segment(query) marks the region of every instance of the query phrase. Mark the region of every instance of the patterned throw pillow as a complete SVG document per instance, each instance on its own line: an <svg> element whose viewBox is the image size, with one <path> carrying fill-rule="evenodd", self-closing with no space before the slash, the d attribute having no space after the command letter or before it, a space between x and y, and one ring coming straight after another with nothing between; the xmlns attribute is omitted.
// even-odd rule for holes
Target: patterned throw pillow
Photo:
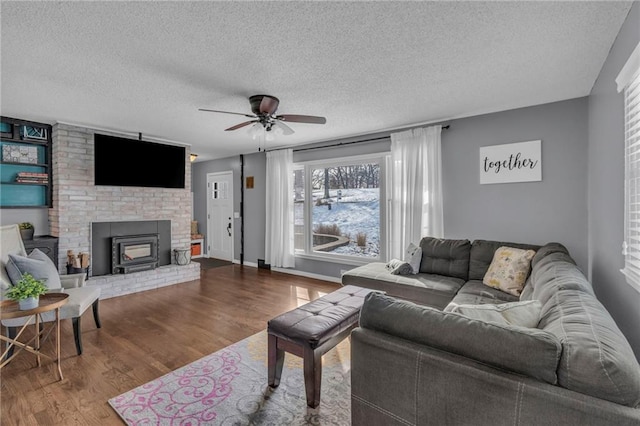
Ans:
<svg viewBox="0 0 640 426"><path fill-rule="evenodd" d="M535 254L535 250L526 250L504 246L496 250L492 261L483 279L483 283L487 286L501 290L512 295L519 296L523 288L531 268L531 260Z"/></svg>
<svg viewBox="0 0 640 426"><path fill-rule="evenodd" d="M422 251L421 247L411 242L405 252L404 261L410 265L412 269L412 274L417 274L420 269L420 265L422 257Z"/></svg>

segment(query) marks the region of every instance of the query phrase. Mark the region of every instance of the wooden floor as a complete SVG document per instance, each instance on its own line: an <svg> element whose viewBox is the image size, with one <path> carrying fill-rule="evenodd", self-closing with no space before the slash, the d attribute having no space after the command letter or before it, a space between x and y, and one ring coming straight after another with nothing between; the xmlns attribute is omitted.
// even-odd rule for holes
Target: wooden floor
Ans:
<svg viewBox="0 0 640 426"><path fill-rule="evenodd" d="M55 362L44 358L42 367L36 367L35 356L24 352L0 371L0 422L1 426L18 425L120 425L124 424L106 401L111 398L265 329L269 319L339 288L339 284L249 267L234 265L201 271L201 279L154 290L103 300L100 304L101 329L96 328L90 308L82 317L82 335L84 351L80 357L76 355L70 319L62 322L62 368L64 380L58 381ZM53 343L42 350L53 354Z"/></svg>

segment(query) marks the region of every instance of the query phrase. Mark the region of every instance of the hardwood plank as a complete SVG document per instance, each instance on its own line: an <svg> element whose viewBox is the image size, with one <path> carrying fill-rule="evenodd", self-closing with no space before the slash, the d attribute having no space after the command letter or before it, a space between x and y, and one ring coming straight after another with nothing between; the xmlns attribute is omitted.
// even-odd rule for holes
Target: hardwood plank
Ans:
<svg viewBox="0 0 640 426"><path fill-rule="evenodd" d="M201 271L201 279L166 287L100 301L101 329L96 329L90 308L82 317L84 355L76 355L71 320L62 321L62 369L65 379L58 382L54 362L44 358L42 368L35 367L35 357L24 352L0 371L0 422L3 426L20 425L123 425L122 421L108 404L109 399L265 329L269 319L339 288L339 284L249 267L232 265ZM53 345L44 349L53 352Z"/></svg>

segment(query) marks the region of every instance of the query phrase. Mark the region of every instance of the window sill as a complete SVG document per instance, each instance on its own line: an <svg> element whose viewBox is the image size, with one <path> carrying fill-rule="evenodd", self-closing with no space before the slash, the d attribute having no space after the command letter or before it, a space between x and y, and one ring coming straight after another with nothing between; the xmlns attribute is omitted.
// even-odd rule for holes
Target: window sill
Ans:
<svg viewBox="0 0 640 426"><path fill-rule="evenodd" d="M378 258L363 258L361 259L350 257L331 255L311 254L305 253L299 252L301 253L296 252L294 257L298 258L316 261L329 262L339 264L352 265L356 266L360 266L375 262L382 262L382 260Z"/></svg>
<svg viewBox="0 0 640 426"><path fill-rule="evenodd" d="M626 280L629 285L637 291L640 292L640 277L639 277L633 273L624 269L621 269L620 272L624 275Z"/></svg>

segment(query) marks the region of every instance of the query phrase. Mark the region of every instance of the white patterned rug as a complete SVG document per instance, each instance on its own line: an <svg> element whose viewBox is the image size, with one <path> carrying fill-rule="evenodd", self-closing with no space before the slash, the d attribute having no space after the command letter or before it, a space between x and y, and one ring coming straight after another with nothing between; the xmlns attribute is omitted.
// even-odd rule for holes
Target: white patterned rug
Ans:
<svg viewBox="0 0 640 426"><path fill-rule="evenodd" d="M267 386L267 332L262 331L241 341L109 400L109 403L128 425L292 425L350 425L350 348L348 338L323 356L321 393L320 406L315 409L307 408L302 367L302 359L286 352L280 385L273 390Z"/></svg>

